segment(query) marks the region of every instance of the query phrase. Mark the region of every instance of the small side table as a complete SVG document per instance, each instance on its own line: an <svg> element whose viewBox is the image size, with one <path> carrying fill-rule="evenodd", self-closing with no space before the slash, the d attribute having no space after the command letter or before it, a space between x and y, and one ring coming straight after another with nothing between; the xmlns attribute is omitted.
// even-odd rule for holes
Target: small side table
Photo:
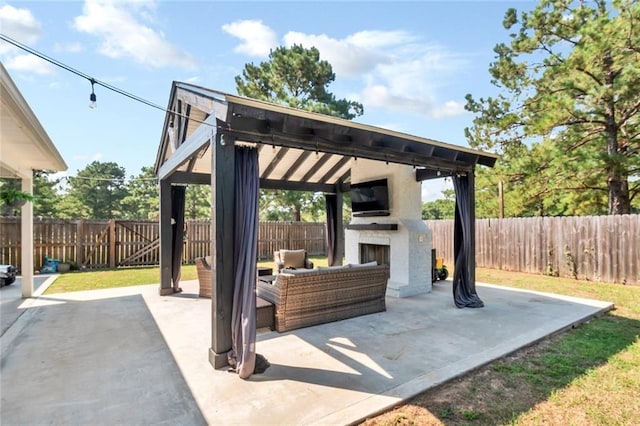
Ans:
<svg viewBox="0 0 640 426"><path fill-rule="evenodd" d="M273 269L268 267L257 267L257 275L258 277L262 276L271 275L273 274Z"/></svg>

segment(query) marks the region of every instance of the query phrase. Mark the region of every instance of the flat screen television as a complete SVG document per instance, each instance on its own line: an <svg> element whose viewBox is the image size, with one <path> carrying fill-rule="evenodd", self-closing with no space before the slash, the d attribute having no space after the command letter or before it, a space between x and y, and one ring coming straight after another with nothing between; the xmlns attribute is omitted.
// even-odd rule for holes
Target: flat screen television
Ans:
<svg viewBox="0 0 640 426"><path fill-rule="evenodd" d="M387 178L376 180L351 184L350 191L352 212L354 216L387 216L390 214L389 209L389 200Z"/></svg>

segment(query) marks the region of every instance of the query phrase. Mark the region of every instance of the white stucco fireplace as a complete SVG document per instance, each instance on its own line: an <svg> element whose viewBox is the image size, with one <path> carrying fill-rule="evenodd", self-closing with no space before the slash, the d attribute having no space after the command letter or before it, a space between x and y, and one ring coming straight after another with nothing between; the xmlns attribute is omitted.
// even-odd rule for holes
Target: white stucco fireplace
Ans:
<svg viewBox="0 0 640 426"><path fill-rule="evenodd" d="M432 288L431 254L432 242L431 231L421 219L421 184L415 180L415 170L409 166L357 159L352 166L351 175L352 184L367 181L386 178L388 183L389 207L389 216L353 217L345 232L345 255L347 263L363 263L370 260L383 261L390 264L390 277L387 289L387 296L396 297L407 297L430 292Z"/></svg>

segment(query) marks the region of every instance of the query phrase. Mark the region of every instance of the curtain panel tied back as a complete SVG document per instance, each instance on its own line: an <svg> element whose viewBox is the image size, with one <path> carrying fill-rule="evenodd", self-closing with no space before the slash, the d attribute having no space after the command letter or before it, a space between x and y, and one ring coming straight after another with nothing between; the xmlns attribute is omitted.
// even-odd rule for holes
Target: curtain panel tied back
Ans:
<svg viewBox="0 0 640 426"><path fill-rule="evenodd" d="M337 240L337 212L338 206L336 194L325 194L326 220L326 233L327 251L328 265L333 266L338 265L343 259L336 259L338 241Z"/></svg>
<svg viewBox="0 0 640 426"><path fill-rule="evenodd" d="M184 227L185 205L185 199L186 187L182 186L171 186L171 193L172 223L172 251L171 272L174 292L181 292L182 290L179 285L181 275L181 271L184 243Z"/></svg>
<svg viewBox="0 0 640 426"><path fill-rule="evenodd" d="M257 259L258 227L259 174L258 155L256 148L235 147L235 207L234 230L235 245L234 260L234 286L231 329L232 339L232 350L228 355L229 363L243 379L249 378L254 372L261 372L269 366L264 358L256 354L256 296L255 292Z"/></svg>
<svg viewBox="0 0 640 426"><path fill-rule="evenodd" d="M456 197L454 227L454 263L453 290L454 302L457 308L462 308L466 307L475 308L479 308L484 306L484 304L477 294L475 286L475 280L471 280L470 267L470 258L476 254L471 249L471 239L475 238L471 230L471 221L473 217L471 209L475 207L470 200L470 177L466 175L454 176L452 177Z"/></svg>

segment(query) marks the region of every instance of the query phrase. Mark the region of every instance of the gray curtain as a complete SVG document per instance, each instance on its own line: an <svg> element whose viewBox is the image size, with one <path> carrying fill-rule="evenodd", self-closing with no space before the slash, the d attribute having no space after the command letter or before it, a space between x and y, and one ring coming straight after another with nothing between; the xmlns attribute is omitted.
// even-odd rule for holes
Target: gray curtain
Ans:
<svg viewBox="0 0 640 426"><path fill-rule="evenodd" d="M337 236L337 194L325 194L326 218L326 236L328 265L332 266L336 265L337 243L338 245Z"/></svg>
<svg viewBox="0 0 640 426"><path fill-rule="evenodd" d="M471 248L470 239L475 238L471 231L471 225L472 215L470 210L472 207L470 201L470 184L468 176L457 176L453 175L453 181L456 197L454 227L454 258L453 293L455 305L459 308L469 307L474 308L484 307L484 304L476 293L475 282L471 282L469 267L469 259L476 254L471 252Z"/></svg>
<svg viewBox="0 0 640 426"><path fill-rule="evenodd" d="M182 290L179 285L181 274L181 270L184 242L184 225L185 203L185 195L186 187L182 186L172 186L171 190L172 226L172 251L171 272L174 292L181 292Z"/></svg>
<svg viewBox="0 0 640 426"><path fill-rule="evenodd" d="M259 173L258 168L258 152L255 148L236 147L235 158L235 219L234 234L235 242L234 265L234 289L232 313L232 337L233 359L230 363L235 369L241 378L249 378L254 371L256 360L255 346L256 342L256 298L255 293L257 256L258 222Z"/></svg>

